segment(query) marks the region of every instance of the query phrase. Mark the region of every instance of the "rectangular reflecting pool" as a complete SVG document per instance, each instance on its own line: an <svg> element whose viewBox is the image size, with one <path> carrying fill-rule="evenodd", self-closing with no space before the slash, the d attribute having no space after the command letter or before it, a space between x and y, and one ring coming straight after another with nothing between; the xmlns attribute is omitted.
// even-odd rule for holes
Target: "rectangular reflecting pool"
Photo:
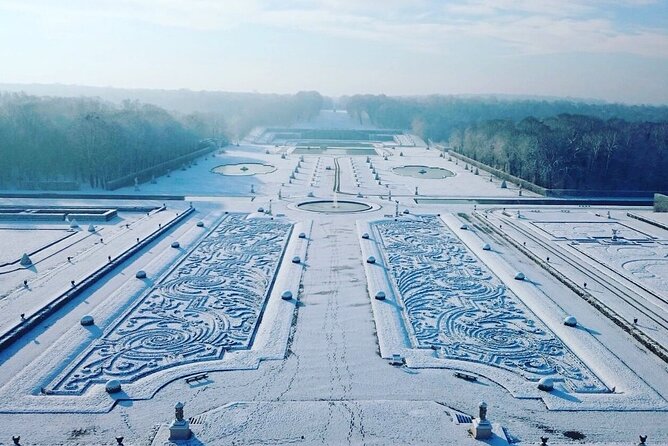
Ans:
<svg viewBox="0 0 668 446"><path fill-rule="evenodd" d="M324 154L331 155L342 155L365 156L377 155L376 149L370 148L361 148L337 147L319 148L321 147L312 148L296 147L291 153L295 154L316 155L320 155Z"/></svg>

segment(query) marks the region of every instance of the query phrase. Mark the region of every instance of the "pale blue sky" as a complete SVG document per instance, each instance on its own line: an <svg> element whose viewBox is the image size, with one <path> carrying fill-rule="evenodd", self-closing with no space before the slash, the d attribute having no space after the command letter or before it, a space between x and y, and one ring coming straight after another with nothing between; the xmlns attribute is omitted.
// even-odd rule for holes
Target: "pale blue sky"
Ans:
<svg viewBox="0 0 668 446"><path fill-rule="evenodd" d="M58 83L136 88L179 88L235 91L288 92L313 89L325 94L383 93L393 95L490 93L567 96L637 103L668 103L668 0L467 0L445 1L423 0L323 0L0 0L0 83Z"/></svg>

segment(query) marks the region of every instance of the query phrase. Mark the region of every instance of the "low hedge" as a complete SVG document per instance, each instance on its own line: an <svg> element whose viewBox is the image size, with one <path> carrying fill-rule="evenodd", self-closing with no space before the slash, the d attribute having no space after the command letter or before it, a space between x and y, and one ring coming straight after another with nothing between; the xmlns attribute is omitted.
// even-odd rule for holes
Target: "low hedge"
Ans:
<svg viewBox="0 0 668 446"><path fill-rule="evenodd" d="M519 185L525 189L546 197L548 191L544 188L521 178L514 176L500 170L484 164L466 156L453 151L448 151L448 154L465 162L488 172L502 179Z"/></svg>

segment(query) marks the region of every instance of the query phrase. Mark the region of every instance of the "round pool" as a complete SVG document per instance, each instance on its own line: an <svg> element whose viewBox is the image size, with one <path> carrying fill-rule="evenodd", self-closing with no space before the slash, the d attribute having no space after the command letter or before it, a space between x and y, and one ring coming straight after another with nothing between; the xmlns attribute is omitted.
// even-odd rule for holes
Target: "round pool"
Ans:
<svg viewBox="0 0 668 446"><path fill-rule="evenodd" d="M341 200L335 202L332 200L320 200L316 201L303 202L297 205L297 209L313 212L328 213L351 213L367 211L372 209L372 206L365 203L353 201Z"/></svg>
<svg viewBox="0 0 668 446"><path fill-rule="evenodd" d="M399 175L413 177L413 178L430 179L441 179L451 177L455 175L453 172L447 169L439 167L435 167L415 165L407 165L407 166L394 167L393 172Z"/></svg>
<svg viewBox="0 0 668 446"><path fill-rule="evenodd" d="M226 164L218 166L212 169L213 173L230 176L247 176L259 174L265 174L273 172L277 169L274 166L261 163L238 163L236 164Z"/></svg>

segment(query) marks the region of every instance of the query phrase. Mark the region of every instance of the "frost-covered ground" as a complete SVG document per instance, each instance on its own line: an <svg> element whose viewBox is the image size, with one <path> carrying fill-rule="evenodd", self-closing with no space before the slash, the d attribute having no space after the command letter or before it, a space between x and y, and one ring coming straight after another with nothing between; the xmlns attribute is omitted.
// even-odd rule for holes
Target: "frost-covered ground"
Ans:
<svg viewBox="0 0 668 446"><path fill-rule="evenodd" d="M656 252L668 235L663 229L625 217L626 210L590 208L493 208L470 204L415 204L415 188L424 197L518 197L516 186L501 190L499 180L476 174L424 147L388 151L388 157L309 155L303 159L280 148L241 144L139 188L141 193L184 194L187 201L167 202L167 209L147 215L120 214L92 236L84 230L52 246L60 252L37 262L36 271L20 270L0 276L0 305L7 330L23 308L37 308L70 286L71 277L82 277L189 208L191 201L195 211L123 263L0 354L0 444L10 444L14 434L30 445L113 445L123 435L125 445L165 445L176 401L182 401L195 433L192 445L269 444L479 444L467 434L468 424L456 424L456 414L477 415L479 401L487 401L496 436L493 443L539 444L541 434L550 437L549 444L572 444L581 433L588 444L636 444L638 434L649 434L648 444L668 444L667 364L474 216L485 220L559 269L631 322L640 307L656 319L641 313L638 329L668 346L659 315L666 310L665 293L616 262L618 257L578 249L606 241L611 225L619 225L618 234ZM4 260L54 241L41 228L68 235L67 229L43 223L3 222L2 227L36 234L25 246L16 238L0 239ZM369 212L336 215L302 211L296 206L307 199L333 199L359 200L373 206ZM211 172L218 165L254 161L277 167L271 174L225 176ZM0 204L121 206L139 202L117 200L2 200ZM450 169L456 175L442 180L397 175L393 169L408 164ZM321 117L320 128L354 126L338 114ZM556 378L556 388L551 394L537 390L536 380L544 375ZM607 288L613 280L637 301L623 301ZM103 387L110 378L121 381L122 391L109 396ZM404 356L408 366L391 366L387 359L396 352ZM94 315L96 325L83 328L78 322L83 315ZM455 377L455 370L477 376L475 383ZM561 323L567 314L578 317L577 328ZM410 212L395 221L396 202ZM379 289L387 293L384 302L372 298ZM665 270L644 269L659 277L665 280ZM568 247L570 239L595 241ZM31 289L23 290L22 278L30 277ZM77 236L79 245L58 247ZM518 270L526 275L524 282L512 279ZM291 291L294 299L281 300L283 291ZM134 278L138 270L146 271L147 279ZM184 378L206 373L188 383ZM136 193L129 187L118 193Z"/></svg>
<svg viewBox="0 0 668 446"><path fill-rule="evenodd" d="M582 208L573 208L554 211L543 209L522 209L520 216L509 212L489 212L490 220L504 225L505 232L517 240L527 244L533 252L545 259L551 256L550 265L565 274L628 322L663 346L668 345L668 295L667 230L631 217L623 209L597 210ZM658 220L661 214L653 214Z"/></svg>

